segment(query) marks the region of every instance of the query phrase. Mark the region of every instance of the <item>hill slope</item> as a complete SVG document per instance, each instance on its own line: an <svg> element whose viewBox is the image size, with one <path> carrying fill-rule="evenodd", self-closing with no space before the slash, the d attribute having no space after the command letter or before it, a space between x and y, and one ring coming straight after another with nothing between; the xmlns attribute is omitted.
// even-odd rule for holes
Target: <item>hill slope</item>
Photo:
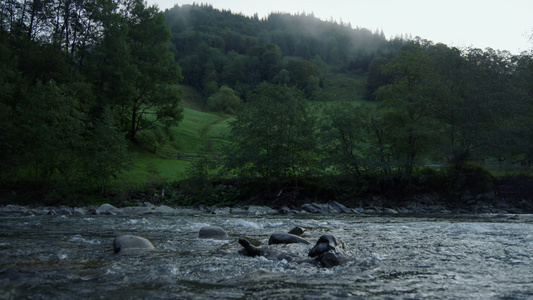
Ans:
<svg viewBox="0 0 533 300"><path fill-rule="evenodd" d="M274 13L263 19L253 18L223 10L218 10L208 5L183 5L165 11L165 15L172 32L172 49L184 75L184 83L196 89L206 99L224 85L232 88L244 100L254 87L264 81L296 86L304 92L309 100L336 100L337 97L359 99L364 93L364 85L361 80L373 59L379 57L392 58L404 43L402 39L387 40L382 33L374 32L364 28L352 28L350 24L323 21L311 15L302 14L296 15ZM338 79L352 79L353 83L348 82L350 86L339 86Z"/></svg>

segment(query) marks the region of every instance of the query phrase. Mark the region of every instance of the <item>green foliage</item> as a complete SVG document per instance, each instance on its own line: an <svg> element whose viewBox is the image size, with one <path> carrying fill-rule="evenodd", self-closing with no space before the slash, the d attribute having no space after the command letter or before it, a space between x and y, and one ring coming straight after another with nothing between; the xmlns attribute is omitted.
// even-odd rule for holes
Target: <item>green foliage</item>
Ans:
<svg viewBox="0 0 533 300"><path fill-rule="evenodd" d="M472 164L461 165L459 169L457 165L450 165L446 171L448 176L449 193L452 198L459 198L466 193L472 195L476 195L486 193L492 189L493 177L486 169L480 166Z"/></svg>
<svg viewBox="0 0 533 300"><path fill-rule="evenodd" d="M422 155L427 152L437 141L439 128L432 115L432 104L440 96L441 84L441 79L431 66L431 58L420 43L414 43L403 48L399 55L383 66L383 73L392 75L394 83L378 88L377 97L382 103L384 136L387 142L392 144L391 153L393 159L397 161L397 167L409 177L412 173L414 168L421 163Z"/></svg>
<svg viewBox="0 0 533 300"><path fill-rule="evenodd" d="M26 196L52 204L82 201L87 193L114 196L121 204L133 197L144 197L163 202L162 189L168 189L168 199L180 204L230 204L245 194L257 193L271 199L284 189L283 203L295 203L301 187L311 189L299 195L338 195L350 199L367 191L385 191L398 197L417 191L449 190L459 193L482 193L490 188L491 177L482 168L471 165L472 159L488 159L499 162L521 160L528 165L533 158L532 132L533 62L531 54L514 55L490 49L458 49L422 40L385 39L383 34L343 24L322 21L311 15L272 14L261 20L202 5L177 6L163 13L139 0L115 1L33 1L11 0L0 6L0 175L1 193L27 191ZM161 150L200 155L194 162L162 159ZM221 146L225 147L224 179L218 175ZM170 183L185 168L187 178L180 184ZM151 152L138 148L141 141L151 146ZM425 167L429 160L441 169ZM179 104L183 89L185 109ZM360 103L363 97L377 101ZM188 85L182 88L177 84L182 80ZM266 182L267 190L258 192ZM206 113L204 109L223 114ZM202 147L208 139L209 147Z"/></svg>
<svg viewBox="0 0 533 300"><path fill-rule="evenodd" d="M45 2L14 1L0 7L2 19L0 26L0 82L3 88L0 93L1 125L0 167L2 183L18 187L17 182L31 182L39 191L27 191L49 201L71 201L87 192L104 191L123 169L128 160L124 130L128 132L131 139L141 130L155 130L162 136L180 121L182 110L179 104L179 91L176 86L181 74L168 47L170 34L163 14L153 7L147 7L139 0L98 2L76 1L67 3L59 0Z"/></svg>
<svg viewBox="0 0 533 300"><path fill-rule="evenodd" d="M240 109L243 103L241 99L236 95L234 90L226 86L221 86L218 92L208 98L207 107L210 111L223 112L229 114L236 114Z"/></svg>
<svg viewBox="0 0 533 300"><path fill-rule="evenodd" d="M107 109L103 111L101 119L96 121L95 128L88 134L88 138L83 149L83 169L85 173L84 179L99 187L101 192L109 185L111 178L116 178L123 168L125 163L132 159L127 153L127 145L123 135L117 129L112 113Z"/></svg>
<svg viewBox="0 0 533 300"><path fill-rule="evenodd" d="M238 174L248 176L259 176L263 178L286 179L309 171L315 166L316 156L314 149L314 121L307 111L304 95L299 90L285 86L264 83L259 85L250 99L245 105L235 121L230 123L231 129L230 136L234 143L227 152L226 168L237 171Z"/></svg>
<svg viewBox="0 0 533 300"><path fill-rule="evenodd" d="M182 118L182 110L179 104L180 90L176 85L181 78L180 70L167 46L171 35L170 31L166 25L164 15L154 7L145 7L142 1L136 0L129 0L128 5L129 11L125 12L126 15L116 21L104 33L104 42L100 46L101 55L107 60L111 60L111 66L107 65L101 68L103 73L100 78L111 77L114 82L101 83L106 96L117 105L122 125L127 130L129 139L134 141L138 132L145 130L155 130L166 135L167 139L171 137L168 133L168 128L179 123ZM116 86L121 87L120 92L115 90Z"/></svg>
<svg viewBox="0 0 533 300"><path fill-rule="evenodd" d="M388 59L384 57L375 57L370 63L368 70L368 75L366 85L366 92L365 99L370 100L375 100L375 93L380 86L386 85L391 83L392 79L390 75L384 74L381 67L388 63Z"/></svg>
<svg viewBox="0 0 533 300"><path fill-rule="evenodd" d="M401 45L397 40L389 43L381 33L375 33L363 28L353 28L348 24L322 21L311 15L302 14L296 15L273 13L262 20L215 9L211 5L193 4L174 7L164 12L173 35L174 53L183 71L185 83L197 88L207 97L215 92L214 87L226 85L239 93L242 99L246 99L248 93L263 81L278 84L296 86L303 91L308 99L322 100L326 97L325 88L329 79L328 72L333 69L338 73L349 74L354 71L364 72L373 58L377 56L392 57L398 50Z"/></svg>
<svg viewBox="0 0 533 300"><path fill-rule="evenodd" d="M372 156L370 152L369 137L371 133L368 109L360 105L356 105L349 103L342 102L328 106L324 111L321 117L320 139L321 151L323 158L322 160L325 165L325 169L333 168L335 174L347 174L353 177L361 177L365 171L371 171L369 161Z"/></svg>

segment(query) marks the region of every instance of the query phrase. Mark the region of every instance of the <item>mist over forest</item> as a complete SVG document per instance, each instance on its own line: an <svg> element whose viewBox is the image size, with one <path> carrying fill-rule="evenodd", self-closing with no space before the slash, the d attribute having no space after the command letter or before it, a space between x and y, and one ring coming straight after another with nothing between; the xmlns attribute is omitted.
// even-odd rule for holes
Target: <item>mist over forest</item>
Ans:
<svg viewBox="0 0 533 300"><path fill-rule="evenodd" d="M321 20L310 14L271 13L267 18L249 17L203 4L176 6L162 12L140 0L114 1L34 1L8 0L0 8L0 195L3 202L62 204L84 204L106 200L123 205L143 199L176 205L230 205L251 200L273 205L297 205L307 201L337 200L356 206L378 194L393 203L421 194L432 194L441 201L457 205L474 197L495 201L502 190L510 191L519 199L531 194L530 166L533 158L532 106L533 94L533 51L516 55L495 49L457 48L423 39L402 36L388 39L383 34L349 24Z"/></svg>

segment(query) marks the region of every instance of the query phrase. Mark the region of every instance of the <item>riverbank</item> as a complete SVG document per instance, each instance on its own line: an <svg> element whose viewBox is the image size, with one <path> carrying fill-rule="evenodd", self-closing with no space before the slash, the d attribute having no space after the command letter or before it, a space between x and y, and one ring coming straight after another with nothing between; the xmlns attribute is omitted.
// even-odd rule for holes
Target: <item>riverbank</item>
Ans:
<svg viewBox="0 0 533 300"><path fill-rule="evenodd" d="M84 207L56 206L37 206L12 204L0 206L0 215L21 215L25 216L48 215L184 215L205 214L228 215L240 214L247 215L270 215L279 214L290 215L313 214L343 214L366 215L402 215L425 214L489 214L500 215L529 214L533 213L530 201L525 200L517 201L497 201L485 195L466 200L460 204L454 203L445 203L438 201L436 195L421 195L409 201L404 201L391 206L389 201L382 197L376 196L356 207L349 207L336 201L332 201L325 203L305 203L295 207L284 206L276 208L265 205L256 205L214 206L180 206L158 205L148 202L139 203L135 206L118 207L108 203L97 206L93 205Z"/></svg>

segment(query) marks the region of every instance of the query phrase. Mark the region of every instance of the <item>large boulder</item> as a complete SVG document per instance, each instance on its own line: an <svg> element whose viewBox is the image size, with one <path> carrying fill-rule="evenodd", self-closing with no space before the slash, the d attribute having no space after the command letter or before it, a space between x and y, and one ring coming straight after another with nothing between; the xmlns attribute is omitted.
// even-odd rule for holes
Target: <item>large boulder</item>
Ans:
<svg viewBox="0 0 533 300"><path fill-rule="evenodd" d="M295 243L310 244L310 242L298 236L292 234L282 233L275 233L270 236L268 243L269 245L276 244L288 244Z"/></svg>
<svg viewBox="0 0 533 300"><path fill-rule="evenodd" d="M267 215L276 214L279 212L267 206L262 206L250 205L247 210L249 214L260 215Z"/></svg>
<svg viewBox="0 0 533 300"><path fill-rule="evenodd" d="M350 209L343 205L335 201L331 201L330 203L324 204L309 203L302 205L302 209L310 213L324 214L343 213L350 213L351 211Z"/></svg>
<svg viewBox="0 0 533 300"><path fill-rule="evenodd" d="M299 226L297 226L295 227L288 232L289 234L298 235L296 236L301 236L305 231L305 229Z"/></svg>
<svg viewBox="0 0 533 300"><path fill-rule="evenodd" d="M114 253L121 253L133 251L146 250L155 250L156 248L149 240L143 237L134 235L120 235L114 239L113 243Z"/></svg>
<svg viewBox="0 0 533 300"><path fill-rule="evenodd" d="M245 255L253 257L257 256L261 256L265 254L265 252L264 248L254 246L248 239L244 238L239 238L238 241L240 245L244 248L242 252L241 253Z"/></svg>
<svg viewBox="0 0 533 300"><path fill-rule="evenodd" d="M326 252L317 259L317 262L319 262L320 266L324 268L330 268L341 265L342 264L342 260L337 254L330 252Z"/></svg>
<svg viewBox="0 0 533 300"><path fill-rule="evenodd" d="M341 250L345 248L344 243L338 240L332 235L322 235L317 242L314 247L309 250L309 256L313 258L313 263L318 266L322 267L329 268L340 265L345 260L341 254Z"/></svg>
<svg viewBox="0 0 533 300"><path fill-rule="evenodd" d="M350 213L352 212L351 209L350 209L345 206L341 204L336 201L332 201L328 203L329 206L337 212L342 213Z"/></svg>
<svg viewBox="0 0 533 300"><path fill-rule="evenodd" d="M27 207L18 205L7 205L5 206L0 208L0 213L9 214L24 215L28 215L32 214L30 210Z"/></svg>
<svg viewBox="0 0 533 300"><path fill-rule="evenodd" d="M222 228L218 226L205 226L200 229L199 233L199 237L201 238L220 239L224 239L228 237L228 235L226 231Z"/></svg>
<svg viewBox="0 0 533 300"><path fill-rule="evenodd" d="M95 214L100 215L102 214L107 215L113 215L120 214L121 212L121 210L117 208L110 204L106 203L101 205L95 210Z"/></svg>
<svg viewBox="0 0 533 300"><path fill-rule="evenodd" d="M162 215L175 214L176 212L177 211L173 208L165 205L160 205L162 206L157 206L150 209L147 213L148 214L158 214Z"/></svg>
<svg viewBox="0 0 533 300"><path fill-rule="evenodd" d="M71 215L73 214L71 210L67 208L63 207L59 207L57 208L53 208L49 210L49 214L52 215Z"/></svg>

